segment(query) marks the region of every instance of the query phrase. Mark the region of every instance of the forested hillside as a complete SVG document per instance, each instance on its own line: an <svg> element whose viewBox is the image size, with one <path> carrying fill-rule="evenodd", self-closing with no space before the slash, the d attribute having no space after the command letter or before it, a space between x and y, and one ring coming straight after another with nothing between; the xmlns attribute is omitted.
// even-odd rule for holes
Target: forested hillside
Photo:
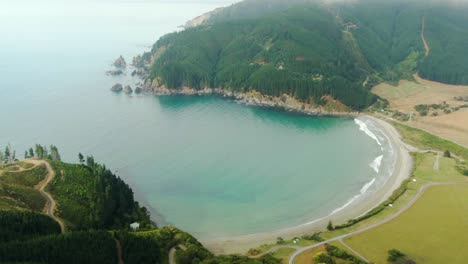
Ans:
<svg viewBox="0 0 468 264"><path fill-rule="evenodd" d="M383 81L396 82L402 78L409 79L417 72L427 79L456 84L468 84L468 54L462 50L468 44L466 5L456 6L445 6L433 2L424 4L420 1L374 1L368 0L339 2L330 4L304 0L284 1L248 0L214 12L201 26L189 28L181 32L169 34L157 41L152 50L153 58L149 79L157 79L156 85L176 89L186 86L198 89L209 88L222 88L234 91L256 90L264 94L276 96L287 94L307 103L320 104L323 95L330 95L355 109L363 109L375 102L376 97L368 91L375 84ZM427 58L421 37L423 18L425 22L425 35L430 48Z"/></svg>
<svg viewBox="0 0 468 264"><path fill-rule="evenodd" d="M78 230L89 229L101 229L126 228L130 223L139 222L142 228L151 228L151 224L148 211L144 207L140 207L139 203L134 200L133 192L129 186L104 166L94 161L94 157L87 157L87 161L80 164L69 164L57 161L51 163L55 171L60 173L50 184L48 189L56 198L58 202L59 216L67 221L70 229Z"/></svg>
<svg viewBox="0 0 468 264"><path fill-rule="evenodd" d="M85 157L79 153L79 164L62 163L58 150L55 146L48 147L37 145L25 153L26 160L18 161L9 147L1 153L0 166L0 263L85 263L92 264L121 263L118 258L121 254L123 263L169 263L169 252L174 249L177 264L216 263L260 264L279 264L281 260L268 256L256 260L239 256L227 256L216 257L193 237L187 233L170 226L158 228L150 220L147 210L136 201L130 187L103 165L96 162L92 156ZM58 209L52 216L58 216L66 225L66 229L62 231L60 226L50 215L46 215L46 200L39 186L52 175L52 179L45 188L58 205ZM129 223L139 222L139 229L135 231L130 228Z"/></svg>

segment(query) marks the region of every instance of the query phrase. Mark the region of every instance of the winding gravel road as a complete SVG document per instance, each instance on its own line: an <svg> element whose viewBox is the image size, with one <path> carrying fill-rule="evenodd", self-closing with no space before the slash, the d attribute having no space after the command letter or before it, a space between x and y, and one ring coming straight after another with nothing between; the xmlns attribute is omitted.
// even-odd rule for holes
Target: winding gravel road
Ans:
<svg viewBox="0 0 468 264"><path fill-rule="evenodd" d="M28 159L24 161L33 164L36 166L45 165L48 172L45 178L35 186L35 189L39 191L42 196L46 199L46 203L43 212L47 215L53 219L60 225L61 233L65 233L66 229L65 230L65 225L62 220L55 216L56 202L53 198L49 193L45 191L45 189L55 176L55 173L51 166L48 162L43 160Z"/></svg>
<svg viewBox="0 0 468 264"><path fill-rule="evenodd" d="M180 244L179 245L172 247L169 252L169 264L176 264L175 258L175 254L178 246L180 248L183 250L186 250L186 247L184 245Z"/></svg>
<svg viewBox="0 0 468 264"><path fill-rule="evenodd" d="M430 48L425 37L425 33L424 35L425 29L425 18L423 15L422 21L421 38L423 42L425 49L425 55L427 58L430 54Z"/></svg>

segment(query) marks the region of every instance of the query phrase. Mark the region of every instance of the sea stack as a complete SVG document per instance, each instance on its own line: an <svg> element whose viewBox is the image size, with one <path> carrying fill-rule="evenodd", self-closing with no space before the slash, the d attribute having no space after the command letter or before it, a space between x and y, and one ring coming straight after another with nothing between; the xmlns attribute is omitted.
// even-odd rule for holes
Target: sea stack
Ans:
<svg viewBox="0 0 468 264"><path fill-rule="evenodd" d="M122 84L118 83L114 85L111 89L111 91L116 92L120 92L124 89L123 88Z"/></svg>
<svg viewBox="0 0 468 264"><path fill-rule="evenodd" d="M115 76L122 75L124 72L120 69L115 70L107 71L106 74L111 76Z"/></svg>
<svg viewBox="0 0 468 264"><path fill-rule="evenodd" d="M128 86L125 86L124 91L124 93L128 94L132 94L133 92L133 90L130 85L126 85Z"/></svg>
<svg viewBox="0 0 468 264"><path fill-rule="evenodd" d="M114 64L113 65L118 68L124 68L128 65L127 64L125 60L122 55L114 62Z"/></svg>
<svg viewBox="0 0 468 264"><path fill-rule="evenodd" d="M143 89L139 86L138 85L135 89L135 93L138 94L142 93Z"/></svg>

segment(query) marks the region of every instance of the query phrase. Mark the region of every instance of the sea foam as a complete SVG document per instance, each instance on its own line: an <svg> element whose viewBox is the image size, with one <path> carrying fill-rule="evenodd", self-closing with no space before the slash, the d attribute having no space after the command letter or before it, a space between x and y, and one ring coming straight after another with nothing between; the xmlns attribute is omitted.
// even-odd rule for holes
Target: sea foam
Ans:
<svg viewBox="0 0 468 264"><path fill-rule="evenodd" d="M359 129L365 133L370 137L375 140L378 144L380 146L382 145L378 138L377 137L373 132L368 129L367 124L362 121L358 119L354 119L355 123L359 126Z"/></svg>
<svg viewBox="0 0 468 264"><path fill-rule="evenodd" d="M373 161L369 166L377 173L379 173L381 164L383 157L383 155L381 155L379 156L373 160Z"/></svg>
<svg viewBox="0 0 468 264"><path fill-rule="evenodd" d="M372 180L367 183L361 188L360 192L361 193L354 196L350 199L342 206L332 211L330 215L332 215L344 209L358 199L367 192L369 188L373 185L376 180L376 178L373 178Z"/></svg>

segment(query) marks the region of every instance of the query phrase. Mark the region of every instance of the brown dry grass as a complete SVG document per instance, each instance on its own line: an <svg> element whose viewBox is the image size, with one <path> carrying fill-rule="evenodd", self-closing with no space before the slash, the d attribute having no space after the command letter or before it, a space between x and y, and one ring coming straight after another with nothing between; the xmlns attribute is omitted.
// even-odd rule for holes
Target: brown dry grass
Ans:
<svg viewBox="0 0 468 264"><path fill-rule="evenodd" d="M452 107L463 105L466 103L455 100L454 97L463 96L468 96L468 86L461 86L449 85L425 80L415 75L415 82L403 80L397 87L387 84L381 84L373 88L372 92L389 101L389 109L399 111L408 114L416 112L414 107L419 104L440 104L445 101ZM466 108L449 114L445 114L440 110L438 116L428 116L422 117L418 116L410 122L405 122L407 125L424 130L462 145L468 146L468 109Z"/></svg>

